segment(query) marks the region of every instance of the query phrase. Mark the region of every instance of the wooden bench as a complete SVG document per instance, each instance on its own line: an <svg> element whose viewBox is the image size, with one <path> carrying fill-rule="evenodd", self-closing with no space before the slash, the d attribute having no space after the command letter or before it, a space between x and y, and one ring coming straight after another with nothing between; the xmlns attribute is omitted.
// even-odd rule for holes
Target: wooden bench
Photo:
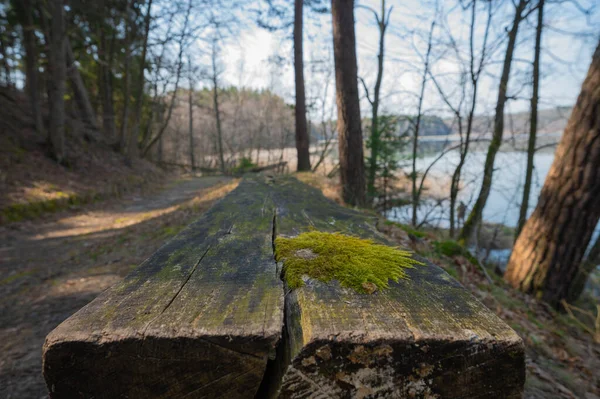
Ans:
<svg viewBox="0 0 600 399"><path fill-rule="evenodd" d="M440 268L429 263L408 270L409 279L390 284L391 288L368 296L333 284L310 280L303 288L287 291L280 277L282 265L274 261L274 239L280 236L290 237L309 230L344 233L387 243L375 228L375 218L339 206L323 197L320 192L289 177L256 177L242 181L239 187L145 261L137 270L65 321L48 335L44 348L44 374L51 397L138 398L162 397L211 398L324 398L328 397L453 398L521 398L525 376L524 347L518 335Z"/></svg>

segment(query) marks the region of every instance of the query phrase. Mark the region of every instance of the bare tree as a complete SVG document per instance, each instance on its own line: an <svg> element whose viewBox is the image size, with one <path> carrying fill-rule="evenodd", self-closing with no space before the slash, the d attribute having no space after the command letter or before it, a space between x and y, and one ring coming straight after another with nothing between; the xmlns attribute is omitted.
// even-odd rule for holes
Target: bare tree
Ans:
<svg viewBox="0 0 600 399"><path fill-rule="evenodd" d="M420 132L422 113L427 77L430 72L430 60L435 24L435 19L431 25L429 33L426 53L424 61L424 66L419 97L418 101L417 112L413 128L412 149L412 170L411 174L412 188L412 225L417 226L417 214L424 178L423 179L419 188L417 190L417 174L416 165L418 146L418 141Z"/></svg>
<svg viewBox="0 0 600 399"><path fill-rule="evenodd" d="M379 114L381 87L383 78L384 62L385 36L393 6L386 10L386 0L381 0L381 9L379 14L373 9L367 6L362 7L370 10L373 14L379 30L378 66L376 80L373 92L373 98L370 97L366 83L361 79L369 102L372 110L370 140L370 153L367 180L367 192L371 200L375 197L375 182L377 170L377 161L379 153L380 139Z"/></svg>
<svg viewBox="0 0 600 399"><path fill-rule="evenodd" d="M487 2L487 15L481 48L478 55L475 46L475 36L478 28L476 22L478 0L472 0L471 5L471 12L469 28L469 52L468 65L462 67L459 85L460 93L457 106L452 104L450 96L443 90L436 77L432 73L431 78L442 99L454 115L458 130L460 140L459 151L459 161L453 172L451 180L449 202L449 216L450 236L454 237L456 230L456 219L457 201L462 178L462 170L465 164L472 140L473 124L478 98L479 83L488 56L488 42L493 13L492 2ZM450 46L458 61L462 61L461 52L455 39L448 29L448 36L450 40ZM467 96L469 90L470 105L466 113L466 127L464 123L465 117L463 110Z"/></svg>
<svg viewBox="0 0 600 399"><path fill-rule="evenodd" d="M142 151L143 157L147 155L149 151L164 133L170 121L173 112L183 68L183 56L186 46L186 40L188 33L188 25L190 21L190 16L193 4L191 0L189 0L185 15L178 45L179 49L176 64L175 80L174 85L173 92L167 111L167 115L156 136L151 139L148 135L144 135L142 143L143 153Z"/></svg>
<svg viewBox="0 0 600 399"><path fill-rule="evenodd" d="M534 158L536 147L536 142L538 115L539 87L540 71L541 37L542 37L544 0L538 0L538 14L536 30L536 35L532 76L532 91L531 104L530 127L528 144L526 174L523 189L523 196L520 208L519 218L516 230L516 236L518 236L524 225L527 217L534 165Z"/></svg>
<svg viewBox="0 0 600 399"><path fill-rule="evenodd" d="M336 99L338 110L338 122L337 126L339 147L340 169L340 176L342 188L342 195L345 202L351 205L365 206L366 202L365 172L363 150L363 143L360 112L358 87L354 12L354 0L332 0L332 10L334 54L336 77Z"/></svg>
<svg viewBox="0 0 600 399"><path fill-rule="evenodd" d="M483 176L483 181L479 195L469 216L465 222L459 237L460 241L466 241L470 239L476 227L481 221L483 210L487 201L491 189L495 157L502 143L502 139L504 130L504 112L507 99L507 90L519 26L521 22L526 16L524 12L529 0L519 0L516 6L515 13L511 29L508 34L508 42L505 55L501 78L499 83L498 96L495 113L493 133L492 140L489 147L484 167Z"/></svg>

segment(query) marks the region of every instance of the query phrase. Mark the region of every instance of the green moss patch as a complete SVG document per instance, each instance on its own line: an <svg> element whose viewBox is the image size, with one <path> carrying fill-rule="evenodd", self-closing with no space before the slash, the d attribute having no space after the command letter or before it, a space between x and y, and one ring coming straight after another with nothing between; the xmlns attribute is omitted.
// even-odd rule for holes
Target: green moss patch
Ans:
<svg viewBox="0 0 600 399"><path fill-rule="evenodd" d="M451 257L458 255L464 256L470 262L475 265L479 265L478 260L465 248L457 242L452 240L447 240L443 241L437 241L433 242L433 246L437 252L446 256Z"/></svg>
<svg viewBox="0 0 600 399"><path fill-rule="evenodd" d="M275 241L275 253L277 261L283 261L284 265L283 272L288 286L293 289L304 286L303 275L326 283L332 280L338 280L343 287L351 288L360 293L372 293L389 287L388 280L396 281L407 276L404 270L422 263L412 258L411 252L375 243L371 240L335 233L330 233L310 231L293 238L278 237Z"/></svg>
<svg viewBox="0 0 600 399"><path fill-rule="evenodd" d="M407 233L412 235L418 238L424 238L428 235L426 233L413 228L410 226L400 223L387 220L385 220L384 224L390 226L395 226L401 229Z"/></svg>

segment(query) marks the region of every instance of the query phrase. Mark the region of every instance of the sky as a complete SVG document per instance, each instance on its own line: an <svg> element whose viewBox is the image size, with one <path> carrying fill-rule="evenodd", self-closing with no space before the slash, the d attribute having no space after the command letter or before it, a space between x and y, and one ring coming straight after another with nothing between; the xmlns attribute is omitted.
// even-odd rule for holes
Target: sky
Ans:
<svg viewBox="0 0 600 399"><path fill-rule="evenodd" d="M548 5L545 10L545 26L542 43L542 74L540 102L542 108L573 104L576 100L600 32L600 4L595 4L595 0L578 0L579 8L589 8L596 5L591 15L587 16L571 3ZM393 7L386 39L386 55L382 94L383 111L393 113L415 113L423 70L423 62L429 29L436 13L436 2L424 0L386 0L387 7ZM269 89L284 97L291 104L294 100L291 32L269 32L250 23L240 31L239 36L222 44L220 58L224 67L223 80L227 84L258 89ZM316 16L305 9L304 53L307 97L316 103L308 115L313 119L321 117L321 102L333 107L334 83L332 73L331 14ZM470 13L451 6L456 2L439 1L437 5L438 15L447 15L445 23L439 22L434 32L433 71L447 96L458 102L457 92L460 63L446 44L450 33L461 50L461 57L465 63ZM534 11L521 25L508 94L516 98L508 103L508 112L528 111L530 91L526 84L530 79L537 16ZM381 6L380 0L362 0L355 10L359 76L365 80L367 87L372 90L376 74L379 33L371 12L367 7L379 10ZM505 46L499 45L492 54L481 81L476 112L482 114L493 112ZM501 40L509 26L515 9L510 1L498 2L490 26L489 43ZM432 83L427 81L424 102L425 112L443 115L450 114ZM481 47L485 22L485 9L483 3L477 15L475 46ZM370 110L361 86L361 105L363 116ZM287 60L283 65L276 65L269 61L275 54Z"/></svg>

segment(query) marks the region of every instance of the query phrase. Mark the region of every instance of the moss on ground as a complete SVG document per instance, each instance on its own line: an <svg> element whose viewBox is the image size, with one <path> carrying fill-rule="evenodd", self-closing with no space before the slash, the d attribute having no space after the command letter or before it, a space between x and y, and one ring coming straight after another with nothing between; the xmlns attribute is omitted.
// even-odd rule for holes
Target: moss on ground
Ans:
<svg viewBox="0 0 600 399"><path fill-rule="evenodd" d="M464 256L470 262L475 265L479 265L478 260L465 248L457 242L452 240L446 240L442 241L434 241L433 244L434 247L437 252L446 256L451 257L458 255Z"/></svg>
<svg viewBox="0 0 600 399"><path fill-rule="evenodd" d="M412 235L418 238L424 238L428 235L424 232L411 227L411 226L400 223L387 220L383 224L390 226L395 226L403 230L404 231L408 234Z"/></svg>
<svg viewBox="0 0 600 399"><path fill-rule="evenodd" d="M46 200L23 203L16 203L0 209L0 223L5 222L17 222L19 221L33 219L47 213L51 213L66 209L72 206L77 206L94 202L101 197L95 193L88 193L83 195L71 194L67 194L59 191L56 198Z"/></svg>
<svg viewBox="0 0 600 399"><path fill-rule="evenodd" d="M389 287L389 280L396 281L407 276L404 270L422 264L413 258L411 252L375 243L371 240L363 239L338 233L328 233L316 231L310 231L293 238L278 237L275 241L275 250L276 260L284 263L284 276L289 287L293 289L304 285L303 275L326 283L332 280L338 280L343 287L351 288L360 293L372 293Z"/></svg>

